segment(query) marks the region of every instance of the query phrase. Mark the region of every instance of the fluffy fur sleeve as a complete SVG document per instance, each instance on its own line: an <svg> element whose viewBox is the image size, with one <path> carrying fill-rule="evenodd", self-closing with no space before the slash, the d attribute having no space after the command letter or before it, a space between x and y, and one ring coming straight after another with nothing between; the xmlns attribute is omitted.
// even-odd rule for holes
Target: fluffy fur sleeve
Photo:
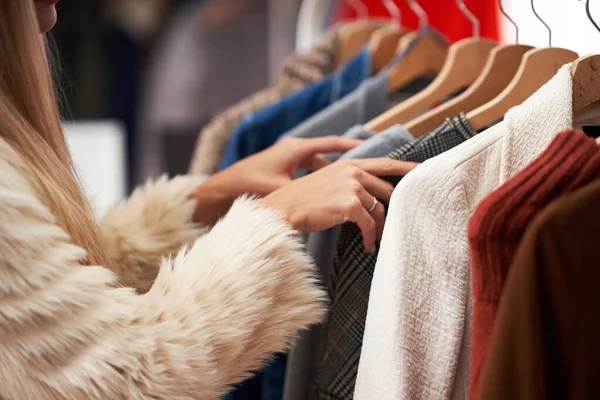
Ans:
<svg viewBox="0 0 600 400"><path fill-rule="evenodd" d="M149 183L135 190L128 200L110 209L100 222L100 227L106 242L109 255L113 258L114 272L120 285L134 288L140 293L145 293L150 289L158 273L158 268L163 257L176 254L182 247L191 245L206 229L198 226L191 221L197 203L189 197L205 178L194 176L182 176L169 180L165 177Z"/></svg>
<svg viewBox="0 0 600 400"><path fill-rule="evenodd" d="M271 353L286 350L298 331L320 320L324 312L323 293L315 281L311 264L303 252L294 232L279 220L273 212L246 198L236 201L231 210L210 232L196 240L190 249L164 261L153 285L147 293L138 296L132 288L114 288L114 274L101 266L84 267L77 263L85 251L69 243L68 235L56 225L50 212L39 200L20 171L23 167L19 158L0 146L0 354L0 399L99 399L215 399L248 375L247 371L258 369Z"/></svg>

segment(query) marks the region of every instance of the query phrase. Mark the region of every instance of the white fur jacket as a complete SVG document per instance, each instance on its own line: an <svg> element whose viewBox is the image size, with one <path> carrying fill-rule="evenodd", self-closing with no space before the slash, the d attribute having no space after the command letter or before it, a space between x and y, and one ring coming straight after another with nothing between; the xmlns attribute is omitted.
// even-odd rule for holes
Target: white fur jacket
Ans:
<svg viewBox="0 0 600 400"><path fill-rule="evenodd" d="M254 199L237 199L230 212L211 230L199 237L202 231L192 224L191 217L196 204L187 198L199 182L198 178L187 177L159 181L137 190L128 201L111 210L100 224L107 238L110 252L120 264L117 271L79 265L84 250L69 243L69 238L35 194L23 171L27 168L23 161L5 142L0 141L0 398L7 400L43 400L194 399L211 400L228 391L229 386L248 377L248 371L259 369L272 353L287 350L298 331L320 320L324 313L324 294L314 279L311 262L303 252L294 231L279 220L274 212L260 207ZM129 288L116 288L115 281ZM187 244L190 249L178 251Z"/></svg>

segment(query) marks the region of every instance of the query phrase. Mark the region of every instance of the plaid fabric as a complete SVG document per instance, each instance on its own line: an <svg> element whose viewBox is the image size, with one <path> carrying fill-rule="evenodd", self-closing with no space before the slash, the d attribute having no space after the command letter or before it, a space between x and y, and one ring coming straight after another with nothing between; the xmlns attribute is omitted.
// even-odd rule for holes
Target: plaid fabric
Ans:
<svg viewBox="0 0 600 400"><path fill-rule="evenodd" d="M353 397L367 312L369 293L378 254L370 254L364 251L361 232L356 224L348 223L342 227L329 288L331 308L325 327L316 379L313 389L313 400L349 400ZM458 116L447 119L444 123L430 133L391 152L388 157L399 160L418 162L423 162L448 150L469 139L476 134L463 113ZM387 179L394 184L399 183L401 177Z"/></svg>
<svg viewBox="0 0 600 400"><path fill-rule="evenodd" d="M215 117L202 131L198 139L195 151L191 163L190 172L197 174L211 174L216 172L230 135L237 127L244 115L275 103L288 95L308 85L319 81L334 71L334 60L337 54L339 25L326 33L314 49L309 52L292 55L284 62L278 83L273 87L264 89L241 101Z"/></svg>

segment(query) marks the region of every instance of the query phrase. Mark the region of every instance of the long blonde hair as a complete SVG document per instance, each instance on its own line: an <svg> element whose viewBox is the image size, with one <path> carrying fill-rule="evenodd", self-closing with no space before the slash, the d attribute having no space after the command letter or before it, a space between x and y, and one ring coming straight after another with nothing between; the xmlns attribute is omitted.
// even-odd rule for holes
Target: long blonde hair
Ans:
<svg viewBox="0 0 600 400"><path fill-rule="evenodd" d="M73 243L87 250L89 256L81 263L109 266L109 258L104 249L99 228L94 218L88 201L82 191L73 170L72 161L62 129L45 48L44 37L40 34L33 0L0 0L0 137L16 150L25 159L31 170L31 178L41 200L47 205L57 219L57 223L70 235Z"/></svg>

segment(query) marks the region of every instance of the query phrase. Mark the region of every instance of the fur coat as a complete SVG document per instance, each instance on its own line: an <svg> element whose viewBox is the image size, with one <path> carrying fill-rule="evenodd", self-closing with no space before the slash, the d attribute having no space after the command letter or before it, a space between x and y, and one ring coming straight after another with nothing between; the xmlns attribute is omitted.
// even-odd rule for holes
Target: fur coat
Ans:
<svg viewBox="0 0 600 400"><path fill-rule="evenodd" d="M69 238L34 192L24 173L27 167L21 157L4 142L0 141L0 398L7 400L28 400L215 399L264 364L272 353L286 350L293 342L298 332L321 319L324 313L324 295L314 277L312 264L302 250L295 231L279 220L273 211L261 207L254 199L242 198L237 200L228 214L209 231L200 229L190 221L196 202L187 198L200 182L195 176L161 180L137 190L129 200L111 210L100 223L111 255L119 267L112 271L100 266L82 266L78 263L85 251L70 243Z"/></svg>

